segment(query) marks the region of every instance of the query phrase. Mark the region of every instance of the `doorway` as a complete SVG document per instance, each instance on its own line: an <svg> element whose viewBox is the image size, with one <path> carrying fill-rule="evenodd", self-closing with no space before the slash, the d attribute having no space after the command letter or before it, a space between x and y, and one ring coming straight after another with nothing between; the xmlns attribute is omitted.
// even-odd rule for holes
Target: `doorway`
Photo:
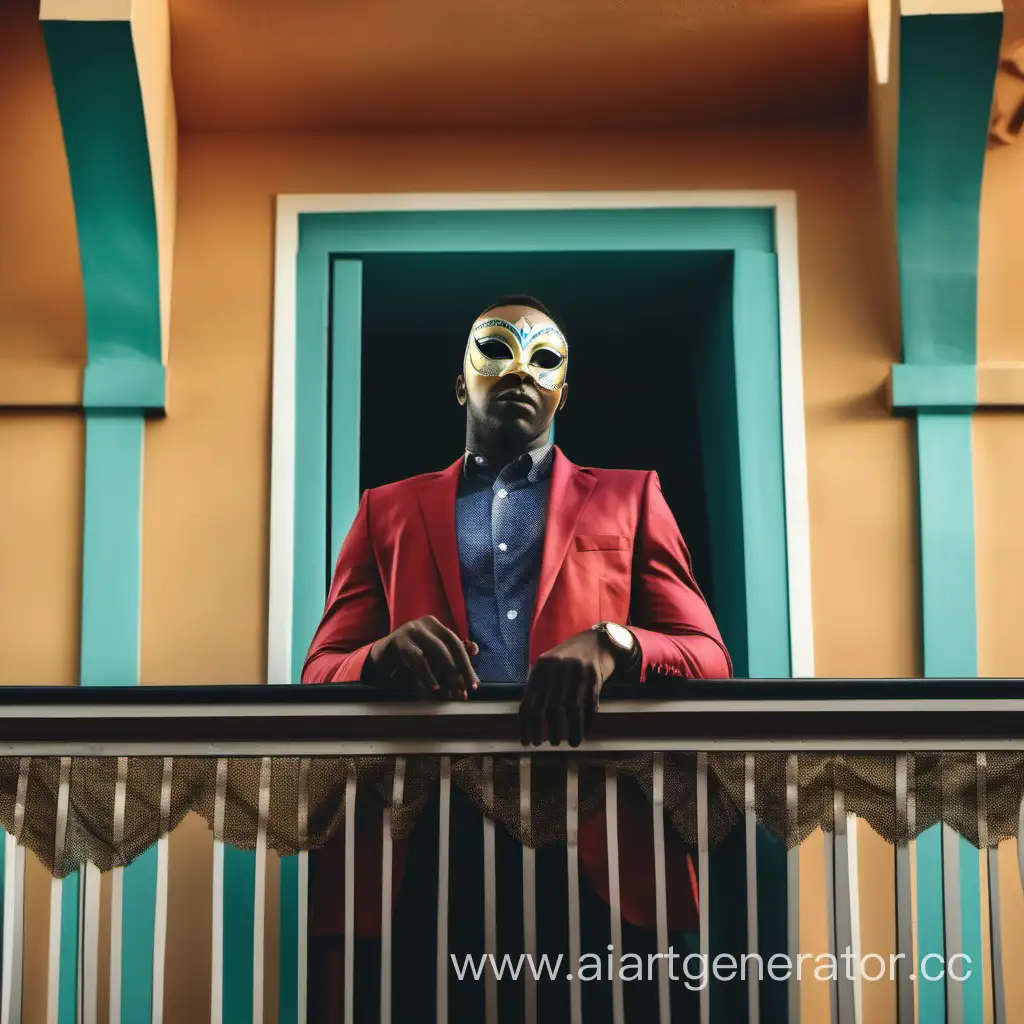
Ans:
<svg viewBox="0 0 1024 1024"><path fill-rule="evenodd" d="M466 413L454 400L454 381L461 368L467 330L481 310L506 293L533 294L552 311L570 342L569 402L556 419L556 442L573 462L600 468L655 469L691 553L696 579L714 609L714 589L708 540L707 508L699 431L697 362L711 319L709 300L726 271L727 258L717 253L380 254L363 257L359 464L359 490L445 467L462 453Z"/></svg>

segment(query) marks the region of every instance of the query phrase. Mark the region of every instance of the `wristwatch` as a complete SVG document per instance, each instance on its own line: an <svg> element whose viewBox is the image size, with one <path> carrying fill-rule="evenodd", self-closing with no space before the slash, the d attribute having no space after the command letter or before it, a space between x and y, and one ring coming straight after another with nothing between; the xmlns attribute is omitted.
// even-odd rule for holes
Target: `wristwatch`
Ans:
<svg viewBox="0 0 1024 1024"><path fill-rule="evenodd" d="M610 641L617 656L617 660L621 663L625 661L626 656L634 653L636 646L636 639L632 632L624 626L608 621L604 621L594 625L592 629L601 633Z"/></svg>

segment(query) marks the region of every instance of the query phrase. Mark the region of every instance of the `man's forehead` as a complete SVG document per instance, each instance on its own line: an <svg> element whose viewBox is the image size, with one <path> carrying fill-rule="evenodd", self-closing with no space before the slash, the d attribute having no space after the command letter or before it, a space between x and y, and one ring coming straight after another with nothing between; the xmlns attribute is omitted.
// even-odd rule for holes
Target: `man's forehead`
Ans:
<svg viewBox="0 0 1024 1024"><path fill-rule="evenodd" d="M474 327L489 320L500 319L512 324L520 330L527 333L540 326L552 325L557 326L551 318L540 311L528 306L517 305L499 307L489 310L476 319Z"/></svg>

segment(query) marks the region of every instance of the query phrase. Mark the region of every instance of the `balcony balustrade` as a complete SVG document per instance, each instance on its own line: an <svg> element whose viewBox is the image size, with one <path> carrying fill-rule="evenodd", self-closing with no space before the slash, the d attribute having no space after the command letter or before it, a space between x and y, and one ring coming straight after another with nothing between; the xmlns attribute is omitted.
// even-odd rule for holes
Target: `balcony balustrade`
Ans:
<svg viewBox="0 0 1024 1024"><path fill-rule="evenodd" d="M110 1020L136 1022L122 1012L122 922L133 897L123 885L125 866L151 848L157 849L150 1011L152 1021L163 1021L170 833L191 810L207 820L214 837L211 1021L243 1019L226 1005L224 948L235 927L224 899L226 847L256 851L252 922L252 1003L244 1018L263 1021L267 851L294 865L295 927L292 990L282 982L281 1021L307 1019L309 854L333 838L344 847L344 1021L354 1021L357 1001L372 998L376 1020L392 1020L395 843L406 839L427 802L437 801L437 895L429 952L434 964L433 1010L422 1017L449 1020L452 974L449 909L453 886L452 801L456 790L482 810L483 888L478 902L483 949L500 960L498 908L504 880L495 854L497 829L521 844L520 953L538 957L538 912L552 913L536 871L537 849L564 851L564 931L569 964L580 958L580 823L603 802L608 854L609 935L615 950L623 950L619 825L622 788L642 793L650 820L658 950L669 948L667 844L680 841L692 852L701 899L691 951L705 964L725 946L749 965L779 953L799 962L801 844L819 827L825 831L825 903L832 956L857 947L857 893L852 822L864 821L894 847L893 949L899 953L894 997L900 1024L915 1020L914 843L929 829L940 829L945 951L959 951L961 930L980 927L959 894L958 854L963 838L980 850L987 880L980 925L990 944L985 978L995 1024L1007 1024L1004 973L1013 960L1002 939L1000 889L1020 880L1000 878L997 846L1018 834L1024 791L1024 684L1018 681L898 680L732 681L609 690L583 746L522 748L509 687L485 686L466 703L397 703L361 686L112 688L9 688L0 690L0 822L6 830L3 891L2 1024L22 1020L25 850L39 857L52 874L47 1005L50 1020L64 1022L62 929L75 928L74 1018L90 1024L97 1019L96 878L111 871ZM363 795L381 807L380 982L368 997L356 969L356 803ZM797 1021L801 1008L795 972L783 979L765 967L750 969L742 982L703 984L695 998L699 1020ZM833 1021L852 1024L859 1019L857 981L841 969L830 985ZM655 962L660 1024L668 1022L681 977L664 956ZM720 899L740 922L742 950L714 935ZM522 1020L537 1022L539 981L522 971ZM482 1003L487 1024L499 1020L499 980L484 971ZM758 920L767 886L784 893L784 922ZM584 1021L584 979L566 980L568 1020ZM953 981L945 987L946 1021L964 1021L963 992ZM629 1020L622 976L612 974L611 1020ZM714 863L740 849L734 885L715 884ZM80 878L78 915L62 913L67 878ZM765 841L779 852L769 872L758 850ZM765 935L786 935L782 948L767 948Z"/></svg>

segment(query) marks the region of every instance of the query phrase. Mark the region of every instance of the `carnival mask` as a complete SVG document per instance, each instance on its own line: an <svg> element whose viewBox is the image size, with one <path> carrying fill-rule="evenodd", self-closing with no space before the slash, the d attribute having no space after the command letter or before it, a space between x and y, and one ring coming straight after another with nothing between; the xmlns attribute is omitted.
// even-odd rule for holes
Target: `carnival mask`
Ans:
<svg viewBox="0 0 1024 1024"><path fill-rule="evenodd" d="M558 328L550 323L534 324L525 315L514 324L501 318L486 317L475 324L470 334L464 361L464 370L467 375L474 374L485 377L501 377L511 372L522 372L529 376L543 389L554 392L559 391L565 382L568 353L566 340Z"/></svg>

